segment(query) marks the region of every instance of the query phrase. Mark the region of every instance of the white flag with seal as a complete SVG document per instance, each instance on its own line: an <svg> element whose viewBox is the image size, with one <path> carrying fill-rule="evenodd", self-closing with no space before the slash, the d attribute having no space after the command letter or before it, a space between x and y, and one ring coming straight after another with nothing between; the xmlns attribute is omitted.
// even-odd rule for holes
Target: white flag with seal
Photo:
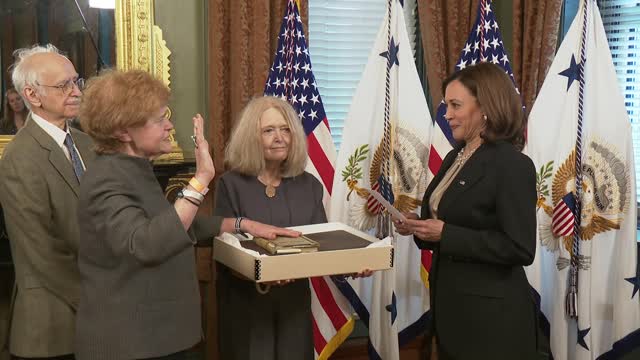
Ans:
<svg viewBox="0 0 640 360"><path fill-rule="evenodd" d="M392 0L355 94L345 124L343 141L338 157L331 201L331 218L369 232L375 231L378 215L384 210L381 204L367 192L368 188L378 192L400 211L419 212L423 195L427 185L427 169L432 123L422 87L417 73L400 1ZM424 330L429 305L428 292L420 277L421 253L410 236L404 237L396 234L394 267L390 270L375 273L372 278L338 283L340 289L350 301L369 330L370 341L369 354L372 359L398 359L398 346L407 342Z"/></svg>
<svg viewBox="0 0 640 360"><path fill-rule="evenodd" d="M559 360L616 358L628 353L640 344L640 286L637 269L635 173L630 124L617 79L600 14L595 0L582 1L581 7L554 60L529 117L527 152L537 167L537 193L538 247L535 261L527 270L529 281L540 298L543 315L542 324L549 336L553 358ZM575 312L577 319L568 316L570 312ZM573 289L577 298L568 296ZM578 275L571 280L572 269Z"/></svg>

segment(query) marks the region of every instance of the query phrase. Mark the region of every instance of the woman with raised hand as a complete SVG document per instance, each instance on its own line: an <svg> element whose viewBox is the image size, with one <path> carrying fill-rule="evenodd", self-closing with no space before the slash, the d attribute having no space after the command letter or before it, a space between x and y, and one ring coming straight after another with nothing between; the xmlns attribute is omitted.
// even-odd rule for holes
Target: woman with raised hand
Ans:
<svg viewBox="0 0 640 360"><path fill-rule="evenodd" d="M80 238L78 260L82 284L76 331L76 357L81 360L148 359L183 359L187 350L199 342L202 335L199 290L195 266L194 245L200 240L209 240L219 233L240 230L259 236L273 238L277 235L298 236L298 232L258 223L248 219L240 222L233 218L211 217L197 218L196 213L215 174L208 144L203 135L203 118L198 114L192 119L195 142L196 171L188 186L181 190L175 203L168 202L154 174L151 160L172 151L170 133L174 126L168 117L169 90L162 82L146 72L136 70L127 72L110 71L91 79L84 92L80 113L81 125L94 140L97 157L81 179L78 212Z"/></svg>

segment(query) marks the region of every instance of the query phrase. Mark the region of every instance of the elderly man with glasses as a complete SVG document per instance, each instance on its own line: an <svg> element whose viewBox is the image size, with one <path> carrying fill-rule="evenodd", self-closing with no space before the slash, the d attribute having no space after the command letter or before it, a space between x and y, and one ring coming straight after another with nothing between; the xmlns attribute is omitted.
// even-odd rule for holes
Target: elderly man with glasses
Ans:
<svg viewBox="0 0 640 360"><path fill-rule="evenodd" d="M0 163L0 196L16 272L16 281L11 308L9 337L6 342L14 359L37 358L73 359L73 343L75 328L75 316L79 294L80 278L77 263L78 228L76 210L79 182L87 165L93 160L94 154L90 149L92 142L87 135L68 126L68 122L78 114L84 80L79 78L72 63L52 45L17 50L14 54L16 61L12 66L12 81L30 112L24 127L6 148Z"/></svg>

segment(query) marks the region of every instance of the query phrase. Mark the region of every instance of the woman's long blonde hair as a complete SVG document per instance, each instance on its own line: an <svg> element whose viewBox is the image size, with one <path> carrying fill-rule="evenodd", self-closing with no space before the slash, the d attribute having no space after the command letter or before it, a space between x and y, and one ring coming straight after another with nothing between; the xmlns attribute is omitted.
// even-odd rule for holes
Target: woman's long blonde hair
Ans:
<svg viewBox="0 0 640 360"><path fill-rule="evenodd" d="M275 97L263 96L253 99L247 104L234 128L225 153L225 161L227 168L246 175L257 176L265 169L266 165L261 135L260 122L262 116L265 111L272 108L280 112L287 122L291 131L291 141L287 159L282 163L281 176L286 177L297 176L304 172L307 160L307 154L306 137L300 119L288 102Z"/></svg>

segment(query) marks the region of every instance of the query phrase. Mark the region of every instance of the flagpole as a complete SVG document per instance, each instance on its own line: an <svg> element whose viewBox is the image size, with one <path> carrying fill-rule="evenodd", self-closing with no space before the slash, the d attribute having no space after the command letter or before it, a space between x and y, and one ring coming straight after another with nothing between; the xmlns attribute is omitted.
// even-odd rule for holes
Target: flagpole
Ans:
<svg viewBox="0 0 640 360"><path fill-rule="evenodd" d="M390 168L390 164L392 153L391 124L390 114L391 110L391 68L393 67L392 56L392 39L391 34L392 0L387 0L387 10L388 14L387 21L387 52L386 56L387 60L385 84L385 102L384 107L382 152L381 175L379 180L381 193L386 200L393 204L393 197L391 187ZM376 237L382 239L390 236L393 231L392 223L390 214L385 211L381 211L377 216L376 229Z"/></svg>
<svg viewBox="0 0 640 360"><path fill-rule="evenodd" d="M489 0L483 0L481 1L483 9L480 12L480 22L481 26L480 33L480 46L479 51L480 55L480 59L486 58L485 55L485 50L484 46L482 46L484 41L485 27L485 9L487 5L487 1L491 1Z"/></svg>
<svg viewBox="0 0 640 360"><path fill-rule="evenodd" d="M578 318L578 283L580 251L581 227L581 220L582 178L582 156L583 134L584 108L584 95L585 79L584 72L586 61L586 53L587 23L588 19L587 12L589 7L588 0L582 0L581 4L583 7L583 22L580 46L580 59L578 69L578 80L579 84L578 101L578 113L577 132L575 148L575 171L576 175L575 184L576 189L575 198L574 220L573 239L569 280L569 287L565 301L567 315L576 319Z"/></svg>

